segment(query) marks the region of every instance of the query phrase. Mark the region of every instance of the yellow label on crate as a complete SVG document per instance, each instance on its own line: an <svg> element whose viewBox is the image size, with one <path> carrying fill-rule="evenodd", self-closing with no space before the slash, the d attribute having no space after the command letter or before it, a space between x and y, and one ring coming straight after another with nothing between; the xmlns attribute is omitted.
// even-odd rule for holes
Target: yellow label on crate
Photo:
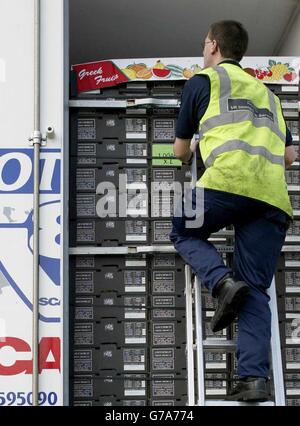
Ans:
<svg viewBox="0 0 300 426"><path fill-rule="evenodd" d="M175 158L173 150L173 144L153 144L152 147L152 165L155 166L181 166L182 162L179 160Z"/></svg>

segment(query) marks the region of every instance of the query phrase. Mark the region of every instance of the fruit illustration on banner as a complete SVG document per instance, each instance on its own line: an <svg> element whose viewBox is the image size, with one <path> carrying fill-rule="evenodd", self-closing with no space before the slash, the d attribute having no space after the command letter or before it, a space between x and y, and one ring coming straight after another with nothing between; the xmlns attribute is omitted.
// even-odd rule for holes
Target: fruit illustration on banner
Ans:
<svg viewBox="0 0 300 426"><path fill-rule="evenodd" d="M171 70L166 67L165 66L159 59L154 66L152 68L152 72L155 77L162 78L167 78L171 76Z"/></svg>
<svg viewBox="0 0 300 426"><path fill-rule="evenodd" d="M254 69L252 68L245 68L244 70L251 75L264 82L267 81L277 81L284 80L288 82L291 82L297 78L297 75L294 68L291 67L289 63L285 63L277 62L273 60L269 60L268 66L264 67L259 67Z"/></svg>
<svg viewBox="0 0 300 426"><path fill-rule="evenodd" d="M188 79L192 77L194 74L194 73L192 69L184 68L183 72L183 76Z"/></svg>
<svg viewBox="0 0 300 426"><path fill-rule="evenodd" d="M193 75L197 74L202 71L202 69L198 64L194 64L191 68L193 69Z"/></svg>
<svg viewBox="0 0 300 426"><path fill-rule="evenodd" d="M244 68L244 71L250 75L254 77L256 77L256 74L254 69L252 68L251 68L247 67L249 68Z"/></svg>
<svg viewBox="0 0 300 426"><path fill-rule="evenodd" d="M127 67L122 69L122 72L131 80L140 79L144 79L142 80L148 79L152 77L152 73L150 69L143 63L132 63L134 64L129 64Z"/></svg>
<svg viewBox="0 0 300 426"><path fill-rule="evenodd" d="M183 68L178 65L170 64L169 64L165 67L171 71L171 73L172 77L177 78L182 78L183 76Z"/></svg>
<svg viewBox="0 0 300 426"><path fill-rule="evenodd" d="M120 70L127 76L125 77L127 77L131 80L135 79L136 77L136 72L132 69L128 68L124 68Z"/></svg>
<svg viewBox="0 0 300 426"><path fill-rule="evenodd" d="M145 67L143 68L138 71L137 70L136 76L137 78L142 79L148 79L152 77L152 73L150 68Z"/></svg>
<svg viewBox="0 0 300 426"><path fill-rule="evenodd" d="M127 70L128 69L135 71L136 73L141 70L147 68L147 66L145 64L141 63L138 64L134 63L135 64L131 64L127 66Z"/></svg>
<svg viewBox="0 0 300 426"><path fill-rule="evenodd" d="M296 72L291 71L287 73L282 77L287 81L290 82L296 79L297 75Z"/></svg>

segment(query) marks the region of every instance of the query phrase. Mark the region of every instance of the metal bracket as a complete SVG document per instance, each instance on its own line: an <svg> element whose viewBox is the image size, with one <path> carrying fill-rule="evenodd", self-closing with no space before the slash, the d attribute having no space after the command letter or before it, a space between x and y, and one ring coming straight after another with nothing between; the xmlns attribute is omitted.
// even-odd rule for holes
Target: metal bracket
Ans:
<svg viewBox="0 0 300 426"><path fill-rule="evenodd" d="M39 131L34 131L30 137L28 138L29 144L29 146L35 146L33 145L38 144L41 146L46 146L47 142L47 136L44 134L43 136L42 133Z"/></svg>

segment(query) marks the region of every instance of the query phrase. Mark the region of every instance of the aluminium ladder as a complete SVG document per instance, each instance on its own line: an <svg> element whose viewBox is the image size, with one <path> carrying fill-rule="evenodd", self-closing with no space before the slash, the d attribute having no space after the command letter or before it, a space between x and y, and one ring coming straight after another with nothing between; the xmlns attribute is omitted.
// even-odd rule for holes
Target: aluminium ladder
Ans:
<svg viewBox="0 0 300 426"><path fill-rule="evenodd" d="M271 340L271 351L272 371L274 386L275 403L271 401L261 402L247 402L216 400L205 399L204 350L215 351L223 350L227 352L234 352L236 347L235 341L231 340L211 339L203 339L202 314L201 285L196 276L193 281L190 266L185 265L185 277L186 285L185 289L186 303L186 319L187 341L187 359L188 405L192 406L196 405L203 406L213 405L218 406L225 405L229 406L233 405L255 405L264 406L268 405L285 406L285 400L284 385L282 363L280 339L275 282L274 277L268 293L270 297L270 308L272 316L272 322L271 329L272 333ZM198 400L195 405L195 387L194 366L194 351L196 348L196 354L197 388ZM193 324L193 296L194 294L195 324ZM196 340L195 345L193 336L194 328L196 332Z"/></svg>
<svg viewBox="0 0 300 426"><path fill-rule="evenodd" d="M270 299L270 308L272 317L271 330L271 357L274 387L275 405L273 401L259 402L246 402L205 399L204 350L217 351L223 350L227 352L235 352L236 344L234 340L210 339L203 339L202 313L201 284L197 277L192 280L191 266L185 265L185 286L186 308L186 322L187 344L186 350L187 362L188 405L192 406L196 405L203 406L213 405L218 406L224 406L255 405L264 406L268 405L285 406L285 398L280 339L275 281L274 277L271 286L268 292ZM195 186L197 173L197 158L195 153L192 165L192 176L191 187ZM194 355L196 349L196 361L198 400L195 405L195 398ZM194 343L194 330L196 335L195 345ZM191 142L195 144L195 136ZM195 310L195 317L193 314L193 306ZM194 317L196 322L194 325Z"/></svg>

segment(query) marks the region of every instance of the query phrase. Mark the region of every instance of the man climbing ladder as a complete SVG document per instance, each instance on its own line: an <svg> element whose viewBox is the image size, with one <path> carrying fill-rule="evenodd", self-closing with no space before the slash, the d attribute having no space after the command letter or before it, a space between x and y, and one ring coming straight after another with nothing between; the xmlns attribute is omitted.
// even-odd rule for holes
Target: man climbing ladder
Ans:
<svg viewBox="0 0 300 426"><path fill-rule="evenodd" d="M192 219L184 214L184 202L181 216L174 216L170 238L178 252L192 268L199 279L217 299L217 308L211 324L213 332L225 328L238 317L237 357L239 381L230 398L245 401L251 389L249 400L268 400L267 381L269 373L269 354L271 331L271 317L266 290L270 287L278 259L292 215L292 210L285 180L285 165L291 165L296 156L291 137L283 118L279 99L261 82L244 72L239 63L248 47L248 34L240 23L233 21L222 21L211 26L203 45L204 69L186 83L183 93L174 146L174 154L185 163L189 163L193 155L189 144L193 134L200 132L199 147L206 170L197 183L192 193L192 205L196 211L197 193L202 191L204 201L202 216L202 226L188 227L186 221ZM235 232L234 266L232 270L226 266L215 248L208 240L210 234L233 224Z"/></svg>

